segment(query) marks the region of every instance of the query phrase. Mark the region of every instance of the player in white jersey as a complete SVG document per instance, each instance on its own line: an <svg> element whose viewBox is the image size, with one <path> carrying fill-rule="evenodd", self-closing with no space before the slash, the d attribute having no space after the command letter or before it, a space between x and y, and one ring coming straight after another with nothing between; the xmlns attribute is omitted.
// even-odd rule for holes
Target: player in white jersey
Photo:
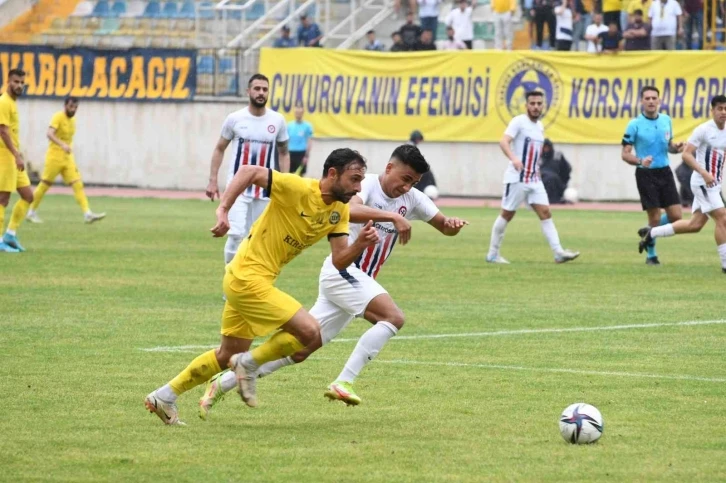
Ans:
<svg viewBox="0 0 726 483"><path fill-rule="evenodd" d="M679 220L673 223L651 228L647 227L641 228L638 233L641 238L638 251L643 252L654 238L672 236L676 234L697 233L705 226L710 216L715 222L715 238L723 272L726 273L726 210L722 194L722 182L726 153L726 95L717 95L711 101L711 108L712 119L698 126L693 132L682 155L683 160L693 171L690 182L694 198L692 206L693 216L688 220Z"/></svg>
<svg viewBox="0 0 726 483"><path fill-rule="evenodd" d="M360 231L364 222L372 219L380 237L379 243L364 251L358 260L342 271L334 268L330 256L324 261L319 280L319 296L310 313L321 323L321 339L290 357L261 365L257 377L263 377L283 367L304 361L309 355L330 341L356 317L362 317L374 324L361 338L337 379L328 388L325 394L328 398L341 400L350 405L362 402L352 389L352 384L364 366L376 356L390 338L400 330L404 323L404 315L387 292L375 279L397 243L404 244L408 242L411 232L410 220L423 220L447 236L454 236L469 222L444 216L427 196L413 187L430 167L416 146L406 144L395 149L383 175L367 174L361 185L361 192L350 201L350 238ZM200 403L200 417L205 420L212 406L222 398L224 393L236 387L234 372L223 372L210 381Z"/></svg>
<svg viewBox="0 0 726 483"><path fill-rule="evenodd" d="M274 169L285 173L289 171L290 161L288 142L287 124L283 116L275 111L265 107L269 97L269 80L263 75L258 73L251 77L248 83L249 106L228 115L223 125L221 135L212 155L209 184L205 194L212 200L219 198L218 173L221 166L226 148L234 140L235 154L229 165L227 183L230 183L241 165L255 165ZM235 202L229 212L230 229L228 233L224 253L225 265L233 259L241 242L248 234L252 225L262 213L269 203L268 194L259 187L250 186ZM279 155L279 165L277 161L276 150Z"/></svg>
<svg viewBox="0 0 726 483"><path fill-rule="evenodd" d="M514 117L510 122L500 142L500 147L510 162L504 176L505 185L501 213L494 222L489 249L486 259L488 263L508 264L509 262L500 255L500 249L507 225L513 218L520 204L525 201L530 205L540 219L542 231L550 245L556 263L568 262L578 257L579 253L563 249L550 211L548 197L539 173L539 165L545 137L543 124L540 120L544 106L544 95L538 91L526 92L526 103L527 113ZM513 150L509 143L513 144Z"/></svg>

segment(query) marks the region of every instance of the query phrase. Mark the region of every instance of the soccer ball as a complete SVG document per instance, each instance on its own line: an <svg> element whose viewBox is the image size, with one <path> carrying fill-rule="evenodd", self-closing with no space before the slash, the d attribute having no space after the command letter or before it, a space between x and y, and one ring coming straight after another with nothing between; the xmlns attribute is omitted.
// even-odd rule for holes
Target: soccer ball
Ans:
<svg viewBox="0 0 726 483"><path fill-rule="evenodd" d="M563 195L563 199L568 202L571 203L577 203L579 200L578 193L576 189L574 188L568 188L564 191Z"/></svg>
<svg viewBox="0 0 726 483"><path fill-rule="evenodd" d="M439 196L439 191L437 187L433 185L430 185L425 187L423 191L425 195L429 197L432 200L436 200Z"/></svg>
<svg viewBox="0 0 726 483"><path fill-rule="evenodd" d="M591 405L584 403L576 403L567 407L561 415L559 424L562 437L568 442L574 444L586 444L596 442L601 436L603 431L604 423L602 416L598 409Z"/></svg>

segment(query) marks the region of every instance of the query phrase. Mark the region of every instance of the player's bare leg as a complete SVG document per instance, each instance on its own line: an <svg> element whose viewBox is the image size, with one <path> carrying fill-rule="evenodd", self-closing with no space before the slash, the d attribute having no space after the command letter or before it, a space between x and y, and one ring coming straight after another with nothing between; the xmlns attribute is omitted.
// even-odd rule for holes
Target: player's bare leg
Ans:
<svg viewBox="0 0 726 483"><path fill-rule="evenodd" d="M563 248L560 242L559 235L552 219L550 207L546 205L533 204L531 206L541 221L541 226L542 232L547 240L553 252L556 263L565 263L576 259L580 253L575 251L568 250Z"/></svg>
<svg viewBox="0 0 726 483"><path fill-rule="evenodd" d="M501 256L499 252L505 233L507 225L512 220L516 213L516 211L510 211L502 209L500 214L494 222L491 235L489 251L486 258L486 262L500 264L509 264L509 262Z"/></svg>
<svg viewBox="0 0 726 483"><path fill-rule="evenodd" d="M10 221L2 240L4 244L21 252L26 251L20 244L17 238L16 232L25 217L30 205L33 201L33 194L31 185L16 189L21 198L14 205Z"/></svg>
<svg viewBox="0 0 726 483"><path fill-rule="evenodd" d="M33 194L34 199L26 216L26 220L32 223L40 224L42 221L37 214L37 210L44 196L52 185L52 181L47 180L43 179L37 186Z"/></svg>
<svg viewBox="0 0 726 483"><path fill-rule="evenodd" d="M4 222L7 206L9 202L10 196L10 192L0 192L0 233L4 227ZM0 253L17 253L20 251L6 244L0 238Z"/></svg>

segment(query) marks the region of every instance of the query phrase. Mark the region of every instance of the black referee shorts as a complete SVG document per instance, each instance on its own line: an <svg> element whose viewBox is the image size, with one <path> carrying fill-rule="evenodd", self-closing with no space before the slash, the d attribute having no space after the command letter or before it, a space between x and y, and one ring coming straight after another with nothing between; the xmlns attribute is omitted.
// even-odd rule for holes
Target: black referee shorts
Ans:
<svg viewBox="0 0 726 483"><path fill-rule="evenodd" d="M670 167L656 168L657 169L641 168L636 168L636 181L643 210L655 208L665 208L674 205L680 205L681 201L672 171Z"/></svg>
<svg viewBox="0 0 726 483"><path fill-rule="evenodd" d="M293 173L302 165L304 157L306 153L305 151L290 151L290 172ZM307 166L304 166L301 172L301 176L302 175L306 174L306 170Z"/></svg>

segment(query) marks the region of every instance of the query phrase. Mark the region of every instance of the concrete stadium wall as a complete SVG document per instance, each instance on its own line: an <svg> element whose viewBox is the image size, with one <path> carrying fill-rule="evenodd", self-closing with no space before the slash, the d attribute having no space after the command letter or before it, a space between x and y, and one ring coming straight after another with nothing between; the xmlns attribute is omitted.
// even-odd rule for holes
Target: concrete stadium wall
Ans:
<svg viewBox="0 0 726 483"><path fill-rule="evenodd" d="M77 163L86 183L166 189L203 190L207 183L210 156L226 115L242 106L234 103L147 103L86 101L81 103L77 118L77 131L74 149ZM502 192L502 177L506 164L497 144L451 143L425 143L419 146L432 166L441 193L447 195L500 197ZM577 188L582 200L634 200L638 198L632 169L620 160L620 147L617 143L598 145L559 145L553 140L574 167L570 186ZM52 100L22 99L18 105L21 118L21 145L28 159L38 168L42 166L47 143L45 135L51 115L62 107L62 101ZM316 176L321 172L324 159L332 149L345 146L359 150L369 161L369 172L379 172L398 142L327 139L315 139L309 172ZM673 169L681 162L678 156L671 159ZM234 151L228 148L228 158Z"/></svg>

